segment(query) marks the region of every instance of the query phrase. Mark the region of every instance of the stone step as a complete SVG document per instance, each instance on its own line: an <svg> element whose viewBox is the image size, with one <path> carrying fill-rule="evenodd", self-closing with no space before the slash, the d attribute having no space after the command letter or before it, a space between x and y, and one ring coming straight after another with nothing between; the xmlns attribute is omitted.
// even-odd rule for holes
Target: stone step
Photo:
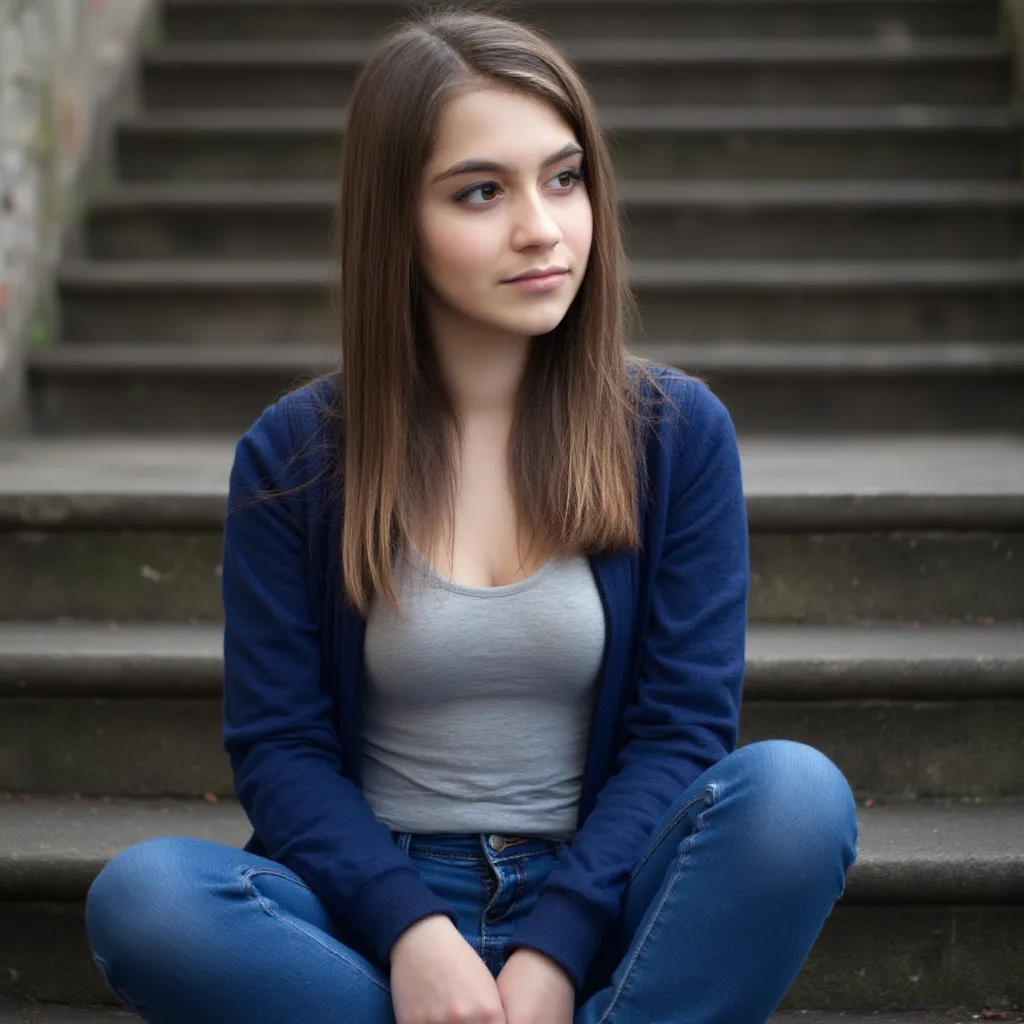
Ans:
<svg viewBox="0 0 1024 1024"><path fill-rule="evenodd" d="M745 105L996 104L1008 102L1013 86L1012 50L999 39L915 41L900 45L874 40L780 40L746 39L715 41L658 37L650 39L561 40L562 47L574 60L599 105L670 105L741 104ZM357 75L370 50L370 43L331 41L168 44L143 56L140 70L144 105L151 109L210 108L335 108L347 102Z"/></svg>
<svg viewBox="0 0 1024 1024"><path fill-rule="evenodd" d="M884 621L946 623L1020 622L1024 603L1019 562L1024 555L1024 439L1000 436L971 439L949 435L812 438L781 435L740 440L751 533L752 584L749 609L751 621L847 624ZM0 443L0 620L218 621L222 616L220 566L226 482L233 448L232 440L36 440Z"/></svg>
<svg viewBox="0 0 1024 1024"><path fill-rule="evenodd" d="M874 1011L862 1014L843 1012L835 1014L803 1010L774 1013L767 1024L966 1024L980 1019L981 1007L961 1011L895 1011L880 1013ZM124 1009L102 1006L70 1006L54 1003L0 1000L0 1024L116 1024L120 1022L141 1020L138 1016ZM1010 1013L1006 1016L988 1018L1010 1024L1015 1021L1024 1024L1024 1014Z"/></svg>
<svg viewBox="0 0 1024 1024"><path fill-rule="evenodd" d="M70 1006L57 1003L48 1003L22 1000L16 1001L0 999L0 1024L120 1024L124 1022L142 1020L137 1015L125 1009L103 1006Z"/></svg>
<svg viewBox="0 0 1024 1024"><path fill-rule="evenodd" d="M678 339L684 324L687 341L906 342L1019 341L1024 320L1024 267L1016 261L770 261L633 260L629 283L640 304L643 340L656 343ZM124 341L145 337L153 343L209 344L322 343L335 336L337 324L328 299L332 275L330 261L78 261L67 261L58 272L63 337L71 342Z"/></svg>
<svg viewBox="0 0 1024 1024"><path fill-rule="evenodd" d="M749 633L739 745L780 736L821 748L843 771L858 799L971 798L1024 797L1024 628L1001 626L837 628L754 623ZM0 730L0 791L57 795L151 797L233 796L230 766L221 748L222 632L220 625L68 624L0 622Z"/></svg>
<svg viewBox="0 0 1024 1024"><path fill-rule="evenodd" d="M1024 188L1021 184L916 182L826 183L664 182L625 182L618 188L626 248L635 258L750 259L1017 259L1024 251ZM241 182L232 184L140 184L116 186L93 198L85 224L87 256L97 259L163 260L187 257L209 259L324 258L329 255L329 227L337 199L335 186L292 182L256 184Z"/></svg>
<svg viewBox="0 0 1024 1024"><path fill-rule="evenodd" d="M509 13L561 38L587 37L605 39L649 37L718 38L740 35L756 38L844 36L870 37L899 43L914 37L975 37L995 34L998 6L995 0L692 0L533 0L516 5ZM164 0L163 33L168 40L364 40L378 38L388 26L410 13L407 5L398 0Z"/></svg>
<svg viewBox="0 0 1024 1024"><path fill-rule="evenodd" d="M721 343L710 345L667 341L660 345L633 345L635 352L705 379L724 400L740 433L868 434L934 431L969 433L1024 430L1024 344L937 343L877 344ZM32 430L41 434L240 435L268 403L295 384L340 365L340 356L327 346L292 344L187 346L135 342L61 344L29 351L28 373Z"/></svg>
<svg viewBox="0 0 1024 1024"><path fill-rule="evenodd" d="M1021 116L1005 108L948 108L927 106L750 108L718 106L694 107L614 106L601 110L601 123L608 134L617 173L621 179L756 180L1019 180ZM344 111L309 110L158 111L142 113L118 124L114 142L119 171L125 181L331 181L337 177L340 144L345 122Z"/></svg>
<svg viewBox="0 0 1024 1024"><path fill-rule="evenodd" d="M1024 927L1024 804L1016 801L976 802L940 801L859 806L858 860L849 869L846 890L827 920L800 974L779 1008L786 1012L809 1006L832 1012L911 1006L919 1010L978 1004L1011 1006L1024 995L1024 967L1018 943ZM112 856L132 844L158 835L194 835L239 847L249 835L248 822L235 802L30 799L27 803L14 798L0 807L0 960L8 968L0 977L0 994L10 999L44 999L63 1002L113 1002L85 946L82 900L90 882Z"/></svg>

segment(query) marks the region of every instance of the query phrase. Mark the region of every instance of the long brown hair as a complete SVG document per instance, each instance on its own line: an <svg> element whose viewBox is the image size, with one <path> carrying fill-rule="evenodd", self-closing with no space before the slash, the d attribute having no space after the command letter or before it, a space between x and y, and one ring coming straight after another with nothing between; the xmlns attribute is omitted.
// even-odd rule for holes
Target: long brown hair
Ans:
<svg viewBox="0 0 1024 1024"><path fill-rule="evenodd" d="M444 106L463 91L498 85L542 98L570 125L584 150L583 177L592 208L593 240L583 281L561 324L533 343L517 398L509 444L510 479L520 533L553 540L556 556L637 548L640 544L637 468L644 466L645 429L657 415L643 400L648 381L663 400L671 401L658 384L656 364L631 354L625 346L637 314L628 285L612 159L601 133L595 106L580 75L556 46L526 26L495 14L450 7L430 9L395 26L376 46L360 72L350 99L342 147L340 195L331 230L338 273L334 298L341 334L343 369L338 394L344 504L341 552L346 597L363 616L378 595L403 616L392 560L412 536L428 538L427 546L453 532L460 423L439 371L419 295L420 277L416 261L416 206L421 178Z"/></svg>

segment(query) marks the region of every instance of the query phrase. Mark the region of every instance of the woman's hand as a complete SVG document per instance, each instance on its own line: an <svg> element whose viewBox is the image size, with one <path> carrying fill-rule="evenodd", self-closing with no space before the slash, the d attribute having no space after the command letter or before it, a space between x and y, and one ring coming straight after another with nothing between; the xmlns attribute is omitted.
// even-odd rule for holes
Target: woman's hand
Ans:
<svg viewBox="0 0 1024 1024"><path fill-rule="evenodd" d="M505 1013L506 1024L572 1024L574 1017L575 987L569 975L555 962L540 952L521 946L511 954L497 977L497 986Z"/></svg>
<svg viewBox="0 0 1024 1024"><path fill-rule="evenodd" d="M487 966L447 916L433 915L414 924L402 934L392 948L390 980L392 1003L397 1024L507 1024L496 982Z"/></svg>

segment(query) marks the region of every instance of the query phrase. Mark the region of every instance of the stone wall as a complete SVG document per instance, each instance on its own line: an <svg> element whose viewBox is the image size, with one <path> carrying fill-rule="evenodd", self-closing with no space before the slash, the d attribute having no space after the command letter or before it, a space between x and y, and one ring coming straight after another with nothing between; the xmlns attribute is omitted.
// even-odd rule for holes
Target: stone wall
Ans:
<svg viewBox="0 0 1024 1024"><path fill-rule="evenodd" d="M134 56L153 23L153 0L0 0L0 435L19 432L24 426L24 357L28 346L48 344L56 327L58 314L52 281L57 262L74 231L85 188L108 161L104 137L119 109L134 103Z"/></svg>

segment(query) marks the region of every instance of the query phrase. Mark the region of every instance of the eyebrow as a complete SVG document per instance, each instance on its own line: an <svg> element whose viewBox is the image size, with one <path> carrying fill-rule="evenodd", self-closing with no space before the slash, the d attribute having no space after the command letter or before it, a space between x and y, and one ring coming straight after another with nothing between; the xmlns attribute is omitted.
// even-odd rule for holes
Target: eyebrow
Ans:
<svg viewBox="0 0 1024 1024"><path fill-rule="evenodd" d="M431 185L450 177L466 173L488 172L493 173L507 173L510 169L501 163L479 159L470 159L458 163L433 178ZM575 143L570 143L544 160L541 166L547 166L555 162L583 152L582 148Z"/></svg>

